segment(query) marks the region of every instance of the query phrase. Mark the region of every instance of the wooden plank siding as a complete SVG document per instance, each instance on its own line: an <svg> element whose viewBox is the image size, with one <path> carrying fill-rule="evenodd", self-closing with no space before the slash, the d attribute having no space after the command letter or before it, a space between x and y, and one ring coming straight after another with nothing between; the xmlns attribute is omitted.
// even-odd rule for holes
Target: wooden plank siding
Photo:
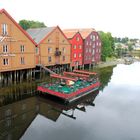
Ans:
<svg viewBox="0 0 140 140"><path fill-rule="evenodd" d="M83 64L87 64L98 63L100 61L101 49L101 41L97 32L96 31L92 31L84 40L84 44L83 59Z"/></svg>
<svg viewBox="0 0 140 140"><path fill-rule="evenodd" d="M80 66L83 64L82 58L83 54L83 39L80 33L79 32L75 32L68 30L70 31L64 30L63 30L65 35L66 35L69 40L71 44L71 67Z"/></svg>
<svg viewBox="0 0 140 140"><path fill-rule="evenodd" d="M57 64L61 65L66 64L70 64L70 49L71 45L70 43L64 34L58 26L54 28L52 31L48 32L47 32L47 28L50 28L48 27L47 27L43 29L42 27L43 33L46 29L46 33L45 37L44 37L39 41L37 47L38 45L39 51L39 57L40 57L38 62L39 64L43 64L45 66L52 66ZM33 33L32 35L31 30L33 31L34 29L30 29L26 31L33 36ZM60 52L61 54L57 56L55 55L56 51ZM40 33L37 34L41 34L41 30L40 28Z"/></svg>
<svg viewBox="0 0 140 140"><path fill-rule="evenodd" d="M0 10L0 49L0 72L7 71L19 70L23 69L34 68L35 66L35 46L36 44L30 37L16 22L3 8L2 10ZM6 26L6 32L4 35L3 30L4 23ZM4 50L4 46L7 46L7 50ZM24 47L21 47L22 46Z"/></svg>

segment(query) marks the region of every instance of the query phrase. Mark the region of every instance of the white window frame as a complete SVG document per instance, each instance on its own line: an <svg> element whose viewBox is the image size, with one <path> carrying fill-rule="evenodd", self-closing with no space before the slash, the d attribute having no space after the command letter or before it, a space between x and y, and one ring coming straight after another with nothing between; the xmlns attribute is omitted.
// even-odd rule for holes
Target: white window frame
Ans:
<svg viewBox="0 0 140 140"><path fill-rule="evenodd" d="M2 26L2 34L4 35L8 35L8 27L6 23L3 23Z"/></svg>
<svg viewBox="0 0 140 140"><path fill-rule="evenodd" d="M49 63L52 62L52 57L50 56L48 56L48 61Z"/></svg>
<svg viewBox="0 0 140 140"><path fill-rule="evenodd" d="M77 41L81 40L80 39L77 35L76 40Z"/></svg>
<svg viewBox="0 0 140 140"><path fill-rule="evenodd" d="M3 53L7 53L8 51L8 46L9 45L5 44L3 46Z"/></svg>
<svg viewBox="0 0 140 140"><path fill-rule="evenodd" d="M9 65L9 59L7 58L3 58L3 65Z"/></svg>
<svg viewBox="0 0 140 140"><path fill-rule="evenodd" d="M66 56L63 56L62 59L64 61L66 61Z"/></svg>
<svg viewBox="0 0 140 140"><path fill-rule="evenodd" d="M74 45L73 48L76 49L76 45Z"/></svg>
<svg viewBox="0 0 140 140"><path fill-rule="evenodd" d="M52 53L52 47L48 47L48 54Z"/></svg>
<svg viewBox="0 0 140 140"><path fill-rule="evenodd" d="M82 54L80 52L79 54L79 58L81 58Z"/></svg>
<svg viewBox="0 0 140 140"><path fill-rule="evenodd" d="M20 45L20 50L22 53L25 52L25 46L24 45Z"/></svg>
<svg viewBox="0 0 140 140"><path fill-rule="evenodd" d="M25 60L24 57L22 57L20 58L20 62L23 66L25 64Z"/></svg>
<svg viewBox="0 0 140 140"><path fill-rule="evenodd" d="M74 58L76 58L76 53L74 53Z"/></svg>
<svg viewBox="0 0 140 140"><path fill-rule="evenodd" d="M66 51L66 48L64 46L63 48L63 53L67 52Z"/></svg>

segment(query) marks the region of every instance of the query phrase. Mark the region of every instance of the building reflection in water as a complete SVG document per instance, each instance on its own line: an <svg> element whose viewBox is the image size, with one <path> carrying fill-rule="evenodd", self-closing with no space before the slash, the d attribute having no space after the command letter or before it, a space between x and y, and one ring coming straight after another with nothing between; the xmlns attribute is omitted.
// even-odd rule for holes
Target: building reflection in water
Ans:
<svg viewBox="0 0 140 140"><path fill-rule="evenodd" d="M56 99L51 99L44 97L38 96L34 96L37 94L34 92L28 91L28 89L27 88L24 92L20 90L20 92L16 90L16 95L15 92L14 92L2 95L0 94L0 140L18 140L25 132L32 122L36 117L39 114L53 121L57 121L60 115L62 114L73 119L77 119L74 115L74 111L77 109L81 111L86 112L86 106L90 106L89 105L93 106L95 105L93 102L97 95L98 95L99 91L94 92L79 100L70 104L66 105L61 102L56 101Z"/></svg>

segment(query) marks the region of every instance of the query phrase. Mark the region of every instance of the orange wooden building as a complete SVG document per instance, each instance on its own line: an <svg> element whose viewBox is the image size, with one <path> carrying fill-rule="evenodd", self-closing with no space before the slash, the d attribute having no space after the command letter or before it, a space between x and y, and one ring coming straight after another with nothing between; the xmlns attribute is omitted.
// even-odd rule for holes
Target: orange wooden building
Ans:
<svg viewBox="0 0 140 140"><path fill-rule="evenodd" d="M36 43L37 44L36 64L40 64L44 66L47 66L53 68L58 66L59 67L66 67L68 68L70 64L70 49L71 45L70 43L62 31L58 26L54 27L48 27L42 28L28 29L27 31L28 33Z"/></svg>
<svg viewBox="0 0 140 140"><path fill-rule="evenodd" d="M0 9L0 27L1 25L0 32L0 79L3 79L3 74L6 74L6 75L9 74L11 75L7 77L11 77L13 79L21 79L17 76L20 75L21 75L22 72L20 71L24 70L24 77L26 72L28 76L31 71L28 73L28 70L35 68L35 46L36 44L32 39L17 23L8 13L6 10L2 9L1 11ZM7 74L6 73L3 72L9 72L7 73Z"/></svg>

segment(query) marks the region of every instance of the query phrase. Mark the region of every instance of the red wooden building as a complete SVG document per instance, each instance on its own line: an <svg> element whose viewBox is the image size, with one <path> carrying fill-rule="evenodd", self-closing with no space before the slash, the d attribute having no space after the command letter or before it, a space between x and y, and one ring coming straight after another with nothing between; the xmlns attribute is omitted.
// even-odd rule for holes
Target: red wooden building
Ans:
<svg viewBox="0 0 140 140"><path fill-rule="evenodd" d="M83 64L83 60L82 56L83 52L83 39L80 33L76 31L72 30L68 29L70 30L63 30L64 33L69 40L69 41L71 44L71 62L70 66L73 68L76 67L77 69L78 65L80 68Z"/></svg>
<svg viewBox="0 0 140 140"><path fill-rule="evenodd" d="M91 28L86 28L84 29L69 29L65 30L65 33L68 38L72 41L71 42L73 46L71 50L71 56L72 56L73 55L74 57L74 53L79 53L79 50L78 49L72 50L73 49L75 44L77 43L76 40L76 36L78 33L83 40L80 42L78 43L81 43L82 47L82 63L83 67L89 66L88 67L94 64L96 64L100 61L101 51L101 41L98 33L95 29ZM74 62L78 58L74 59L71 57L71 61ZM74 34L71 33L75 33L75 37Z"/></svg>

